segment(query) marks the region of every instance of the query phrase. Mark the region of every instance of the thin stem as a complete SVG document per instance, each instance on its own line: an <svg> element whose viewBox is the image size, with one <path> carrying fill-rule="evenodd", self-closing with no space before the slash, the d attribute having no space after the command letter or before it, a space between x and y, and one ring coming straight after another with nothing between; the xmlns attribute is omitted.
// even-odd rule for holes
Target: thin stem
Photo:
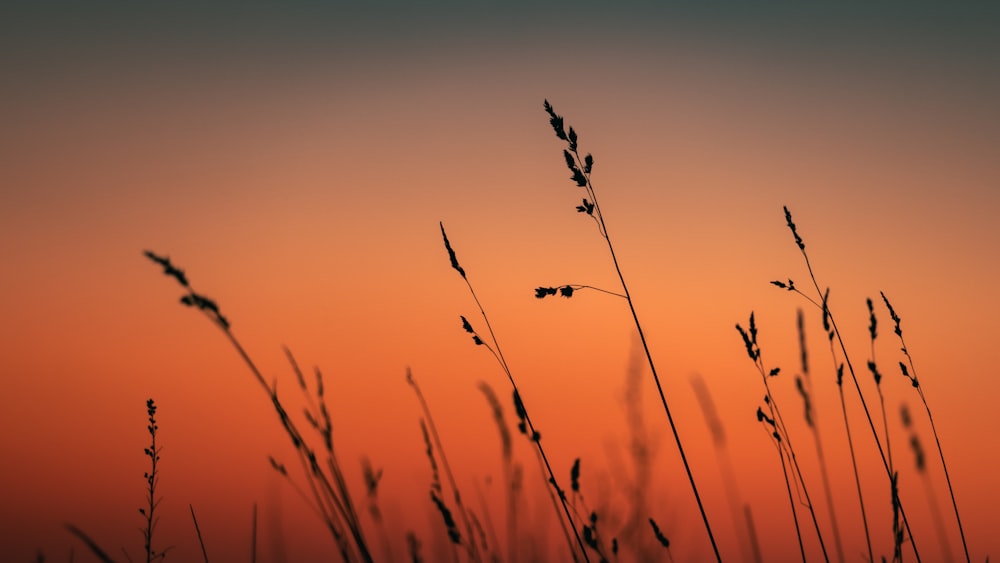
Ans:
<svg viewBox="0 0 1000 563"><path fill-rule="evenodd" d="M409 368L407 368L407 382L413 387L426 418L428 427L439 452L441 461L453 492L453 497L464 524L468 540L466 546L470 558L477 561L481 560L478 550L474 540L473 531L468 514L462 501L458 487L446 455L430 410L425 398Z"/></svg>
<svg viewBox="0 0 1000 563"><path fill-rule="evenodd" d="M372 559L346 485L334 455L328 419L323 433L329 456L328 461L333 478L336 483L336 489L317 461L315 450L309 446L279 400L275 385L269 385L255 364L232 332L229 321L222 315L217 304L212 300L194 292L183 271L173 265L168 258L159 256L149 250L143 254L155 263L163 267L165 276L172 277L185 289L186 294L181 299L182 304L199 310L224 333L250 370L252 375L268 395L285 431L292 441L323 520L333 536L345 561L354 561L352 546L346 542L340 530L341 521L345 522L353 540L353 547L365 563L371 563ZM301 376L293 360L293 367L302 384Z"/></svg>
<svg viewBox="0 0 1000 563"><path fill-rule="evenodd" d="M252 517L251 549L251 563L256 563L257 555L257 506L256 502L253 504Z"/></svg>
<svg viewBox="0 0 1000 563"><path fill-rule="evenodd" d="M965 555L967 563L971 562L967 542L957 506L955 496L943 451L930 408L922 388L919 384L913 360L905 343L900 325L901 320L891 305L884 293L880 292L882 298L890 312L891 317L895 324L894 332L900 340L901 350L905 356L910 368L908 373L902 363L900 365L904 375L910 379L912 384L917 390L925 408L945 474L953 509L959 529Z"/></svg>
<svg viewBox="0 0 1000 563"><path fill-rule="evenodd" d="M790 504L802 561L805 563L807 559L806 558L803 541L794 500L792 493L785 457L784 449L781 444L780 436L776 431L772 438L778 451L786 485L786 488Z"/></svg>
<svg viewBox="0 0 1000 563"><path fill-rule="evenodd" d="M801 490L804 497L804 503L809 510L825 561L829 563L829 559L825 544L807 487L792 446L791 439L777 403L770 389L768 381L768 374L764 366L759 347L756 347L755 335L753 345L757 348L755 363L761 376L766 392L766 401L772 416L779 448L785 450L790 464L795 469L796 483L801 486ZM782 461L786 481L789 479L783 456Z"/></svg>
<svg viewBox="0 0 1000 563"><path fill-rule="evenodd" d="M829 307L825 298L821 307L832 326L831 334L835 335L862 405L871 431L881 457L887 476L891 482L894 478L887 457L880 440L869 409L863 394L840 331L833 314ZM784 210L787 224L795 237L796 243L804 259L812 283L818 295L822 298L823 292L820 288L803 242L792 220L790 212L786 206ZM898 507L915 556L918 562L921 560L900 498ZM814 300L808 300L815 305L818 303ZM795 289L796 293L803 295L799 290Z"/></svg>
<svg viewBox="0 0 1000 563"><path fill-rule="evenodd" d="M715 556L717 561L721 563L722 559L713 533L689 463L682 444L676 424L669 408L661 382L656 370L647 341L635 308L632 297L622 272L612 243L598 203L589 172L584 172L587 190L592 200L596 212L595 219L599 224L601 233L607 244L612 261L620 282L642 345L654 381L676 445L686 472L687 477L696 501ZM578 163L583 165L584 159L580 157L578 150L574 147L572 151Z"/></svg>
<svg viewBox="0 0 1000 563"><path fill-rule="evenodd" d="M203 557L204 562L208 563L209 559L208 560L207 552L199 526L194 512L193 505L189 504L189 507L199 543L200 547Z"/></svg>
<svg viewBox="0 0 1000 563"><path fill-rule="evenodd" d="M862 492L855 451L847 413L844 393L842 384L838 380L838 389L842 410L852 466L861 512L862 520L869 557L869 562L873 563L874 559L869 527ZM831 352L833 351L831 343Z"/></svg>
<svg viewBox="0 0 1000 563"><path fill-rule="evenodd" d="M585 561L589 563L589 558L581 536L573 520L561 489L558 485L554 472L541 444L540 439L536 439L538 435L532 422L527 407L524 403L524 399L514 379L511 371L500 348L492 326L478 297L471 283L463 273L463 278L487 326L493 346L493 351L508 379L512 386L513 391L519 396L524 409L524 418L531 437L549 475L550 482L558 494L565 518L569 521L574 533L575 538Z"/></svg>

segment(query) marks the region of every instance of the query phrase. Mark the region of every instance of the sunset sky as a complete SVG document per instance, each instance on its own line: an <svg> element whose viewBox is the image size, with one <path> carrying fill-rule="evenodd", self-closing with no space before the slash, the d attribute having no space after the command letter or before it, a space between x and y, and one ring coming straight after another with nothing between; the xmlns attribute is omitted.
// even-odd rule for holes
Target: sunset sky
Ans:
<svg viewBox="0 0 1000 563"><path fill-rule="evenodd" d="M575 211L581 200L542 105L547 98L580 136L580 150L594 155L593 183L724 559L743 560L748 546L730 511L722 466L691 383L703 377L722 419L741 501L751 504L765 561L799 557L790 507L775 447L754 415L766 392L734 326L755 313L764 362L783 371L769 382L788 422L832 560L836 557L815 451L793 380L800 371L795 309L804 308L816 415L823 437L846 561L867 558L834 371L818 308L768 282L787 279L816 296L781 209L788 205L838 323L880 433L879 397L865 363L871 358L865 298L875 298L879 325L876 353L903 502L924 561L945 557L931 508L936 502L954 560L965 559L933 436L920 398L895 366L903 359L879 291L893 303L940 436L973 561L1000 557L997 424L1000 260L1000 10L985 3L828 3L828 7L722 2L701 8L600 2L508 3L229 3L105 4L5 3L0 9L0 331L1 559L87 562L92 556L63 524L81 527L116 558L141 558L147 398L158 404L161 516L155 539L177 562L200 559L188 504L194 507L211 560L249 560L252 506L259 507L259 561L296 561L336 555L334 544L307 505L267 461L273 455L303 484L293 450L267 397L217 326L178 302L183 290L141 254L152 249L185 270L195 290L216 300L238 338L296 417L303 402L281 346L289 346L304 369L324 372L339 457L359 507L366 506L360 458L385 471L378 495L394 555L403 558L406 531L418 533L430 562L448 540L428 493L432 476L419 426L422 410L405 377L409 367L426 397L467 504L491 517L505 551L503 474L498 433L478 382L494 387L514 425L510 386L493 357L462 331L462 314L485 336L485 321L442 245L439 220L477 292L561 480L579 456L583 494L612 532L628 512L629 438L624 395L638 339L625 301L596 291L537 300L533 288L574 283L621 292L606 245L591 220ZM644 496L677 561L714 560L648 369L640 371L643 415L655 454ZM876 558L892 555L891 490L855 391L844 384ZM569 557L528 442L518 435L514 448L527 488L520 540L560 561ZM906 403L928 456L928 482L917 472L899 412ZM798 511L810 560L822 557L806 510ZM370 541L382 555L377 529L360 507Z"/></svg>

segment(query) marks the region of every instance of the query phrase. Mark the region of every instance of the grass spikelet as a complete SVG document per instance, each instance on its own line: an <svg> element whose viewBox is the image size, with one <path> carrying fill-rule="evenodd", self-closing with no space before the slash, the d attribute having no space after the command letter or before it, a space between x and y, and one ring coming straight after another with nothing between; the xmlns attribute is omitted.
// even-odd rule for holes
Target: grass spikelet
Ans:
<svg viewBox="0 0 1000 563"><path fill-rule="evenodd" d="M422 543L414 532L411 531L406 534L407 551L409 556L410 563L422 563L421 551Z"/></svg>
<svg viewBox="0 0 1000 563"><path fill-rule="evenodd" d="M451 265L465 280L466 278L466 274L463 268L459 264L456 254L451 245L443 226L443 222L439 222L440 228L446 249L448 253Z"/></svg>
<svg viewBox="0 0 1000 563"><path fill-rule="evenodd" d="M670 551L670 541L664 534L653 518L650 517L649 520L654 536L660 544L667 552L668 561L673 561L672 555Z"/></svg>
<svg viewBox="0 0 1000 563"><path fill-rule="evenodd" d="M393 560L391 544L386 531L378 498L378 491L383 475L383 468L374 469L370 460L366 457L362 457L361 462L363 477L368 500L368 506L369 514L377 529L382 543L383 555L389 561Z"/></svg>
<svg viewBox="0 0 1000 563"><path fill-rule="evenodd" d="M441 514L448 533L449 538L454 545L462 545L461 536L451 512L444 501L432 490L430 495L433 502Z"/></svg>

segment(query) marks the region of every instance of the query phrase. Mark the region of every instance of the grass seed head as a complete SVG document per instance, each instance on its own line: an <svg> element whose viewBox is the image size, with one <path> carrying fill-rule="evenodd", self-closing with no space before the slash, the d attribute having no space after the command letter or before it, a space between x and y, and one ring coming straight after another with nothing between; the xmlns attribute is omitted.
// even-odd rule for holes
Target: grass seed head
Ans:
<svg viewBox="0 0 1000 563"><path fill-rule="evenodd" d="M446 249L449 255L451 266L465 279L467 279L465 271L458 262L456 254L451 245L443 226L443 222L439 222L440 227Z"/></svg>
<svg viewBox="0 0 1000 563"><path fill-rule="evenodd" d="M786 205L785 207L783 207L787 225L793 234L795 241L797 245L800 250L804 251L805 247L803 240L798 233L795 223L792 221L792 217L789 210Z"/></svg>

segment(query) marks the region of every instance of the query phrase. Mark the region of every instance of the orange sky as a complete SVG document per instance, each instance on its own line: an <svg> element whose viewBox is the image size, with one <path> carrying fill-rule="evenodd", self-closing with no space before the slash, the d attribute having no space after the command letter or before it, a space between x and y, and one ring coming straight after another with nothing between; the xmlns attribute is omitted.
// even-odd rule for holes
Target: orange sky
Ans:
<svg viewBox="0 0 1000 563"><path fill-rule="evenodd" d="M193 24L131 12L109 20L24 14L3 59L14 78L3 87L0 258L5 266L0 303L0 434L3 446L0 550L12 559L90 557L62 523L80 525L115 554L139 555L147 397L159 404L162 514L158 537L182 561L199 557L187 504L194 506L212 558L248 558L251 509L259 503L263 560L296 560L334 548L306 506L272 470L266 456L292 461L292 453L266 397L217 328L179 303L180 288L140 255L145 248L167 255L229 316L234 333L293 406L299 395L280 346L288 344L304 367L319 366L326 376L340 458L359 502L365 498L358 459L364 454L385 471L379 495L399 555L406 529L421 533L429 556L444 537L426 493L431 477L418 424L422 412L404 377L409 366L426 394L467 502L479 509L475 486L482 488L500 533L504 516L498 437L478 381L494 386L513 422L509 385L491 356L462 333L459 314L486 330L460 277L450 268L437 225L441 221L485 306L547 450L565 480L574 458L582 457L587 502L604 507L610 524L623 513L619 460L626 459L627 435L622 399L635 330L623 301L594 292L536 301L536 286L580 283L618 290L609 256L593 225L574 211L583 191L572 184L541 104L546 97L580 134L581 150L595 154L594 183L724 557L744 557L729 511L715 450L689 381L704 377L725 425L741 496L752 505L765 559L797 556L789 506L774 449L753 417L764 391L734 327L755 310L765 362L783 367L772 387L787 417L822 526L828 526L816 462L792 378L799 371L794 312L808 303L767 283L774 279L809 280L780 209L789 205L842 327L870 406L879 404L869 375L866 298L885 291L903 319L903 330L940 433L973 560L1000 553L990 514L1000 499L992 474L1000 459L994 444L997 368L990 358L996 339L1000 197L995 39L971 55L984 35L971 15L875 14L856 28L845 16L826 27L801 12L790 23L816 25L814 36L760 20L687 13L580 14L549 30L519 12L400 15L381 28L374 13L340 20L302 8L267 21L261 9L227 26L216 12ZM879 307L878 355L904 500L925 561L940 553L934 522L897 413L904 402L914 411L954 557L962 552L930 430L916 394L893 366L900 360L887 312ZM649 374L642 372L645 421L657 444L649 510L673 542L674 560L710 561L711 552ZM805 310L816 399L848 561L865 551L833 374L817 310ZM891 551L888 485L854 394L848 396L877 556ZM552 554L565 555L528 443L516 439L535 518ZM805 533L811 557L820 556L814 535Z"/></svg>

